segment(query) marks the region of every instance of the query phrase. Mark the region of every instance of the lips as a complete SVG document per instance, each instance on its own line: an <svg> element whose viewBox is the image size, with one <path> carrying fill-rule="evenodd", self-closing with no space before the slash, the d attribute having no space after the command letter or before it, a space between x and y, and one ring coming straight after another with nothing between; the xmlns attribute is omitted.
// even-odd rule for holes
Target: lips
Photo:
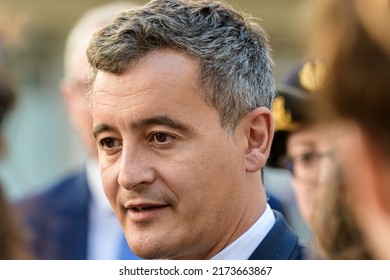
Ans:
<svg viewBox="0 0 390 280"><path fill-rule="evenodd" d="M150 221L159 217L161 213L165 210L169 208L169 204L153 203L129 203L125 205L125 207L127 211L127 217L133 222L143 222Z"/></svg>
<svg viewBox="0 0 390 280"><path fill-rule="evenodd" d="M138 206L132 207L129 209L135 212L151 211L157 208L165 207L164 206L164 205L162 206Z"/></svg>

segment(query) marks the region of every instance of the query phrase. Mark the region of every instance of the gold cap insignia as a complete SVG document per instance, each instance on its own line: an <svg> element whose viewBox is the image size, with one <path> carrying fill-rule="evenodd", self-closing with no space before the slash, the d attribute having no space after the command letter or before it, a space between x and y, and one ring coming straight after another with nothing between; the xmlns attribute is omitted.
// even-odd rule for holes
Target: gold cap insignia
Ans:
<svg viewBox="0 0 390 280"><path fill-rule="evenodd" d="M275 131L283 130L284 131L289 131L293 130L297 128L298 124L292 121L291 112L287 112L285 109L285 100L283 97L279 96L274 99L272 110L272 114L274 119L275 127Z"/></svg>
<svg viewBox="0 0 390 280"><path fill-rule="evenodd" d="M325 74L325 68L322 62L318 59L314 59L309 61L304 64L300 72L299 73L299 80L302 87L311 92L318 91L321 87L322 86Z"/></svg>

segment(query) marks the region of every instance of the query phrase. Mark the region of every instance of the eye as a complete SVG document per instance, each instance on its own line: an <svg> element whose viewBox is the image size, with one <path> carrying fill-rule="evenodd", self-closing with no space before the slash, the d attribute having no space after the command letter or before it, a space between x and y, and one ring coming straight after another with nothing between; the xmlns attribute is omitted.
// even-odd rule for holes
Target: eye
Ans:
<svg viewBox="0 0 390 280"><path fill-rule="evenodd" d="M167 144L175 140L175 137L171 135L164 133L160 132L156 132L158 133L153 133L151 139L154 142L158 144Z"/></svg>
<svg viewBox="0 0 390 280"><path fill-rule="evenodd" d="M102 148L107 150L110 149L117 147L120 145L119 141L113 138L104 138L100 140L99 143Z"/></svg>
<svg viewBox="0 0 390 280"><path fill-rule="evenodd" d="M314 152L309 152L311 153L306 153L299 156L298 161L305 165L311 165L315 163L318 158L318 154Z"/></svg>

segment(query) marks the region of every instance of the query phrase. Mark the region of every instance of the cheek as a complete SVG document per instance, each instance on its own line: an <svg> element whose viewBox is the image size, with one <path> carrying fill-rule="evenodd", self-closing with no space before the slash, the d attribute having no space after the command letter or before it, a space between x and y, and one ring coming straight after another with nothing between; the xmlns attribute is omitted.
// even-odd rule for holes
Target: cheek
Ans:
<svg viewBox="0 0 390 280"><path fill-rule="evenodd" d="M213 150L215 151L203 154L197 163L193 162L191 169L188 170L190 176L192 176L191 181L196 183L196 188L190 191L198 196L201 196L202 201L198 203L204 204L204 208L223 208L220 204L224 205L228 200L238 197L237 190L237 186L240 185L239 181L240 175L238 174L240 158L233 159L223 151ZM240 169L244 170L244 166Z"/></svg>
<svg viewBox="0 0 390 280"><path fill-rule="evenodd" d="M302 214L305 218L307 220L309 220L312 214L316 198L316 191L314 187L308 183L306 182L298 182L294 179L293 184L293 185L295 193L300 210Z"/></svg>
<svg viewBox="0 0 390 280"><path fill-rule="evenodd" d="M83 110L82 110L79 115L80 121L85 128L86 128L90 131L92 131L92 117L90 111L87 109Z"/></svg>
<svg viewBox="0 0 390 280"><path fill-rule="evenodd" d="M349 138L345 137L338 148L337 160L338 160L340 165L342 165L343 175L343 179L345 183L348 188L348 192L354 196L357 201L361 200L364 206L364 194L361 199L358 197L365 193L362 191L360 186L370 184L364 179L365 177L366 171L364 167L364 164L367 160L360 156L362 155L359 143L354 139Z"/></svg>
<svg viewBox="0 0 390 280"><path fill-rule="evenodd" d="M169 164L170 167L165 169L159 168L159 174L164 177L165 184L169 186L181 202L182 206L188 207L186 210L193 211L192 215L209 215L212 208L215 208L220 199L224 194L222 187L228 188L225 181L228 176L224 176L224 174L229 174L231 168L227 168L228 164L219 161L216 155L205 151L205 152L193 154L190 156L181 159L174 164Z"/></svg>
<svg viewBox="0 0 390 280"><path fill-rule="evenodd" d="M78 111L74 113L73 121L79 132L83 134L87 134L89 136L87 137L92 137L92 117L90 111L87 109L86 108L82 109L76 110Z"/></svg>

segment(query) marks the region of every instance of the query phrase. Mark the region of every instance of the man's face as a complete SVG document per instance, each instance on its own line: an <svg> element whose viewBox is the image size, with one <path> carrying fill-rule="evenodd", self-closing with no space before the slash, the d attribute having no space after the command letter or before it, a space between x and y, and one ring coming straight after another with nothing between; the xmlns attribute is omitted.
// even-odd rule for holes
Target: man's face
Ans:
<svg viewBox="0 0 390 280"><path fill-rule="evenodd" d="M85 146L89 155L97 159L97 155L96 142L92 135L92 121L88 98L87 99L86 94L88 83L88 78L89 65L85 53L85 48L77 48L72 61L72 67L70 70L70 81L65 81L61 84L61 88L68 111L68 114L71 121L80 138Z"/></svg>
<svg viewBox="0 0 390 280"><path fill-rule="evenodd" d="M287 153L293 164L293 185L297 200L301 213L307 222L311 224L312 217L316 200L318 184L328 175L331 162L330 158L331 154L331 146L329 142L328 128L320 126L307 126L297 131L290 134L287 140Z"/></svg>
<svg viewBox="0 0 390 280"><path fill-rule="evenodd" d="M172 50L165 50L151 53L140 60L137 64L122 75L115 75L99 71L96 77L92 93L92 109L94 132L98 146L101 171L104 190L125 232L132 250L142 258L185 259L209 258L229 243L235 234L247 206L245 201L250 199L248 192L242 189L245 175L244 138L236 133L234 141L221 126L219 115L215 109L207 105L200 97L201 90L199 86L199 66L196 60Z"/></svg>

